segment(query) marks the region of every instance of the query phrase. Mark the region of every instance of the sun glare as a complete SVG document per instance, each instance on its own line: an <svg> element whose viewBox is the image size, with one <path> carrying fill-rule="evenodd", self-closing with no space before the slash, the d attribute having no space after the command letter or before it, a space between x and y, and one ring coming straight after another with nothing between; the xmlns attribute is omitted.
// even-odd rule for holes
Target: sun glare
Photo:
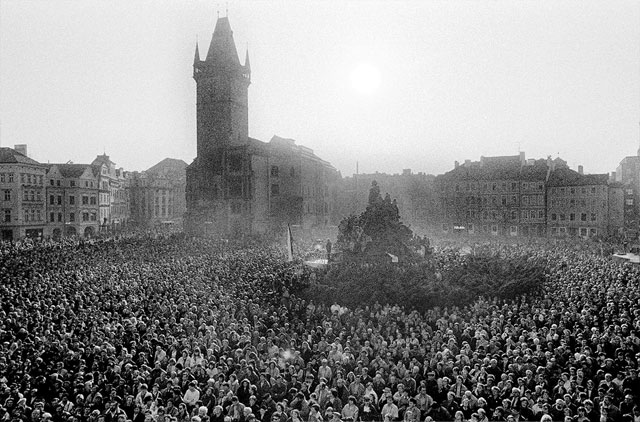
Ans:
<svg viewBox="0 0 640 422"><path fill-rule="evenodd" d="M365 63L361 63L352 70L351 75L351 84L354 90L362 94L370 95L375 93L379 88L381 81L381 75L379 70L371 64Z"/></svg>

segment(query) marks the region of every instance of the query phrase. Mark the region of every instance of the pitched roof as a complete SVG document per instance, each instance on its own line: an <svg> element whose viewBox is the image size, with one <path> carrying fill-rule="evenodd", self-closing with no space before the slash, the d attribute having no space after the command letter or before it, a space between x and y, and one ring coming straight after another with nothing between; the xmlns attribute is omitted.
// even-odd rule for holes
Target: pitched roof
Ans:
<svg viewBox="0 0 640 422"><path fill-rule="evenodd" d="M241 67L231 28L229 21L227 17L221 17L223 18L218 18L207 54L205 61L212 64L233 67Z"/></svg>
<svg viewBox="0 0 640 422"><path fill-rule="evenodd" d="M57 165L62 176L66 178L77 178L81 176L86 170L91 165L87 164L57 164Z"/></svg>
<svg viewBox="0 0 640 422"><path fill-rule="evenodd" d="M549 186L573 186L596 185L604 185L608 184L609 176L608 174L581 174L575 171L565 167L561 167L554 170L551 174L548 183Z"/></svg>
<svg viewBox="0 0 640 422"><path fill-rule="evenodd" d="M35 165L42 165L42 164L22 154L11 148L5 147L0 147L0 163L17 163Z"/></svg>
<svg viewBox="0 0 640 422"><path fill-rule="evenodd" d="M182 160L178 159L170 158L166 158L161 161L148 169L145 172L149 174L157 173L178 172L184 172L188 164Z"/></svg>

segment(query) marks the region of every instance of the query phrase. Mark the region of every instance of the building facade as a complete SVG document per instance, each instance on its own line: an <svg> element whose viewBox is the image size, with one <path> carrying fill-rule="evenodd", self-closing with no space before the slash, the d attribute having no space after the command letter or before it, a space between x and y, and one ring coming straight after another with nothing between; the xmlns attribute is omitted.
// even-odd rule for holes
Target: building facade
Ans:
<svg viewBox="0 0 640 422"><path fill-rule="evenodd" d="M187 169L187 174L185 231L191 235L234 236L281 231L286 224L299 226L304 230L321 229L335 223L331 218L340 175L330 164L316 156L312 150L298 145L292 140L274 136L268 143L248 137L248 90L251 80L251 69L247 52L244 65L240 63L228 18L218 18L205 60L201 60L197 45L193 67L197 98L197 156Z"/></svg>
<svg viewBox="0 0 640 422"><path fill-rule="evenodd" d="M99 168L88 164L49 164L47 174L47 217L48 225L46 235L56 239L62 236L73 236L92 237L97 234L100 228L99 214L100 210L99 203Z"/></svg>
<svg viewBox="0 0 640 422"><path fill-rule="evenodd" d="M609 174L583 174L582 168L577 172L566 167L560 167L553 170L548 182L547 199L548 229L550 236L565 236L574 237L578 236L584 238L598 236L609 236L618 234L624 225L623 216L623 191L620 185L615 184L609 185Z"/></svg>
<svg viewBox="0 0 640 422"><path fill-rule="evenodd" d="M624 216L625 224L623 236L630 241L637 241L640 237L640 149L637 156L628 156L622 159L615 173L615 180L623 185L624 189Z"/></svg>
<svg viewBox="0 0 640 422"><path fill-rule="evenodd" d="M437 176L435 181L437 202L439 206L437 216L441 230L446 233L504 236L545 236L546 229L545 189L550 170L550 164L545 160L526 160L525 153L515 156L481 157L480 161L474 162L468 160L463 164L455 163L454 169L442 175Z"/></svg>
<svg viewBox="0 0 640 422"><path fill-rule="evenodd" d="M108 155L98 155L91 165L96 167L99 175L99 212L100 230L106 232L115 232L124 229L128 223L130 217L129 204L128 173L121 168L116 168L115 163L111 161Z"/></svg>
<svg viewBox="0 0 640 422"><path fill-rule="evenodd" d="M132 224L144 227L163 225L180 226L186 209L185 191L186 187L186 169L187 165L184 161L167 158L145 171L130 173L129 182L130 212Z"/></svg>
<svg viewBox="0 0 640 422"><path fill-rule="evenodd" d="M45 188L44 184L46 167L36 161L13 149L5 147L0 147L0 239L6 241L16 240L27 237L34 238L43 238L46 224L45 215L46 210L45 201Z"/></svg>

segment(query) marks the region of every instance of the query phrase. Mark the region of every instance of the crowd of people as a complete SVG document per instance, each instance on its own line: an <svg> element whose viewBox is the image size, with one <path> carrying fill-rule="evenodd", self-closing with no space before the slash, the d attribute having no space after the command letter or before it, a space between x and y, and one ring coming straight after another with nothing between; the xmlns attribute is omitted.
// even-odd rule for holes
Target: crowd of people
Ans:
<svg viewBox="0 0 640 422"><path fill-rule="evenodd" d="M546 279L542 294L502 302L486 296L465 307L434 308L424 313L406 310L401 304L380 304L352 309L341 306L303 301L295 295L296 285L308 283L309 272L298 262L286 262L279 250L269 247L218 247L212 242L172 236L165 238L124 238L85 243L77 242L0 246L0 422L170 422L473 421L640 422L640 380L637 373L640 354L640 270L601 256L564 247L504 246L496 253L547 260ZM435 251L435 265L456 265L455 254L438 255Z"/></svg>

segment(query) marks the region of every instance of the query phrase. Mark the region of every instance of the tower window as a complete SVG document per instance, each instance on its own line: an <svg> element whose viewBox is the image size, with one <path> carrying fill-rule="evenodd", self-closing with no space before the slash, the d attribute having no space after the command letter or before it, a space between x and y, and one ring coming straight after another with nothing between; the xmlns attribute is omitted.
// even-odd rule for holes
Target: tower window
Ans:
<svg viewBox="0 0 640 422"><path fill-rule="evenodd" d="M271 177L279 177L279 167L277 166L271 166Z"/></svg>

